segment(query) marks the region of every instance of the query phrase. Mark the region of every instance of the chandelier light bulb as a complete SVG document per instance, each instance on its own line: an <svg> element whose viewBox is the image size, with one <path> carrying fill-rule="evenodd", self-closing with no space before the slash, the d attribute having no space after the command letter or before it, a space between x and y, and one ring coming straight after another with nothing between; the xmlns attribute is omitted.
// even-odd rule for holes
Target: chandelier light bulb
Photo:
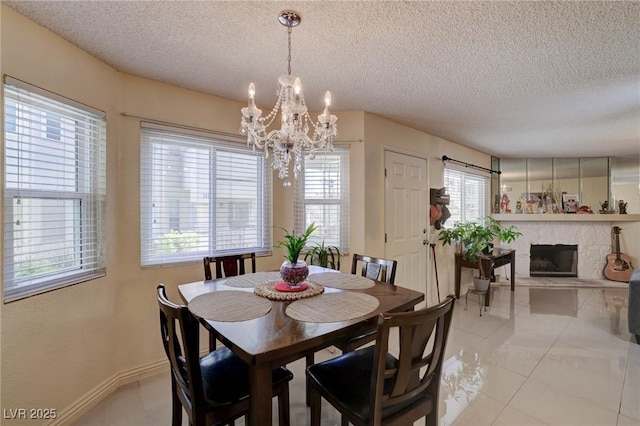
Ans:
<svg viewBox="0 0 640 426"><path fill-rule="evenodd" d="M327 107L331 106L331 103L332 99L330 91L327 91L325 95L325 106Z"/></svg>
<svg viewBox="0 0 640 426"><path fill-rule="evenodd" d="M301 81L299 77L296 77L294 84L294 91L295 95L299 96L301 93L301 89L302 89L301 85Z"/></svg>
<svg viewBox="0 0 640 426"><path fill-rule="evenodd" d="M248 93L249 99L254 99L255 93L255 87L253 82L251 82L248 89Z"/></svg>

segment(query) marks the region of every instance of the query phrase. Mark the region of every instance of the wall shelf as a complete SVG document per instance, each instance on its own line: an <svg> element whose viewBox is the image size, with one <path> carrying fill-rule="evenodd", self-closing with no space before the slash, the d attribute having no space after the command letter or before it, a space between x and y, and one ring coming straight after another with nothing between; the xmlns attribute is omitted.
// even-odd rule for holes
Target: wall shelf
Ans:
<svg viewBox="0 0 640 426"><path fill-rule="evenodd" d="M511 222L640 222L640 214L627 214L623 215L619 214L493 214L490 216L498 221Z"/></svg>

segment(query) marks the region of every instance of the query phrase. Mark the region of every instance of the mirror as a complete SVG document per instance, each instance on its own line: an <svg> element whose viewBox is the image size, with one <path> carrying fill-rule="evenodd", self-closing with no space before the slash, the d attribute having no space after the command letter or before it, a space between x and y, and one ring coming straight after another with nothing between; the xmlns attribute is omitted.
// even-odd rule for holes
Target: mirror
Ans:
<svg viewBox="0 0 640 426"><path fill-rule="evenodd" d="M610 162L611 186L611 198L610 207L619 211L619 203L621 200L628 205L626 207L628 213L636 213L640 212L640 156L625 156L623 157L612 157Z"/></svg>
<svg viewBox="0 0 640 426"><path fill-rule="evenodd" d="M590 206L594 212L600 210L601 204L609 199L609 162L607 157L600 157L598 158L580 158L580 181L579 204Z"/></svg>
<svg viewBox="0 0 640 426"><path fill-rule="evenodd" d="M492 188L493 198L503 200L505 195L509 201L509 213L517 213L517 201L521 201L521 213L536 213L557 211L553 209L541 209L536 197L541 193L549 198L549 203L562 210L562 194L575 194L579 206L588 206L595 214L600 211L605 200L609 203L608 209L612 212L618 213L620 199L625 204L627 213L640 213L640 156L633 155L619 157L521 158L499 158L499 165L501 173L499 194ZM506 212L502 208L501 213Z"/></svg>

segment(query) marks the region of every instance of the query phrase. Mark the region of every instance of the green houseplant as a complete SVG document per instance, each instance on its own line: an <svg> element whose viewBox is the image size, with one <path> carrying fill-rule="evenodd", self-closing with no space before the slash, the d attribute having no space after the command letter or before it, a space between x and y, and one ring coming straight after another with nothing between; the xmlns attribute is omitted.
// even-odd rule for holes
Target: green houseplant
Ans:
<svg viewBox="0 0 640 426"><path fill-rule="evenodd" d="M309 272L308 266L304 260L299 259L300 254L305 246L310 236L319 228L312 222L301 235L296 235L295 231L291 233L285 229L285 238L277 243L276 247L286 249L285 260L280 268L281 279L291 287L299 286L308 276Z"/></svg>
<svg viewBox="0 0 640 426"><path fill-rule="evenodd" d="M479 272L478 279L486 281L488 286L488 275L494 266L489 264L489 270L485 271L479 258L484 254L489 254L493 248L493 244L496 239L502 242L510 243L523 234L514 226L505 227L491 217L487 217L482 221L455 222L452 228L444 228L439 231L439 239L446 245L460 244L461 248L461 252L464 259L471 263L477 263Z"/></svg>
<svg viewBox="0 0 640 426"><path fill-rule="evenodd" d="M329 245L325 245L324 239L320 244L316 243L314 247L307 251L304 258L306 262L308 258L311 265L316 264L323 267L338 270L340 270L340 263L341 251L335 246Z"/></svg>

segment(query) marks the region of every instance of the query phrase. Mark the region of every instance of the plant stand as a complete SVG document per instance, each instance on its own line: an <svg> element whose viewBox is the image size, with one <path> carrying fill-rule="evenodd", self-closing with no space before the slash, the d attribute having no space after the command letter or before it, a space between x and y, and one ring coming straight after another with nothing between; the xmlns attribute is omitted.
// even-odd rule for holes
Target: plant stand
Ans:
<svg viewBox="0 0 640 426"><path fill-rule="evenodd" d="M465 297L465 310L468 310L468 297L469 293L476 294L478 295L480 317L482 317L482 309L484 304L485 313L487 309L485 302L488 295L488 291L483 291L475 289L473 285L468 287Z"/></svg>
<svg viewBox="0 0 640 426"><path fill-rule="evenodd" d="M494 249L491 255L484 255L480 261L485 262L484 270L490 270L492 275L495 268L509 264L511 265L511 274L510 279L511 291L514 291L515 283L515 250L507 249ZM466 260L461 253L456 253L454 269L455 273L454 278L454 290L456 298L460 298L461 280L461 271L462 267L477 269L479 268L478 263L473 263ZM489 305L489 298L485 298L486 307ZM493 268L489 267L492 265L493 263Z"/></svg>

